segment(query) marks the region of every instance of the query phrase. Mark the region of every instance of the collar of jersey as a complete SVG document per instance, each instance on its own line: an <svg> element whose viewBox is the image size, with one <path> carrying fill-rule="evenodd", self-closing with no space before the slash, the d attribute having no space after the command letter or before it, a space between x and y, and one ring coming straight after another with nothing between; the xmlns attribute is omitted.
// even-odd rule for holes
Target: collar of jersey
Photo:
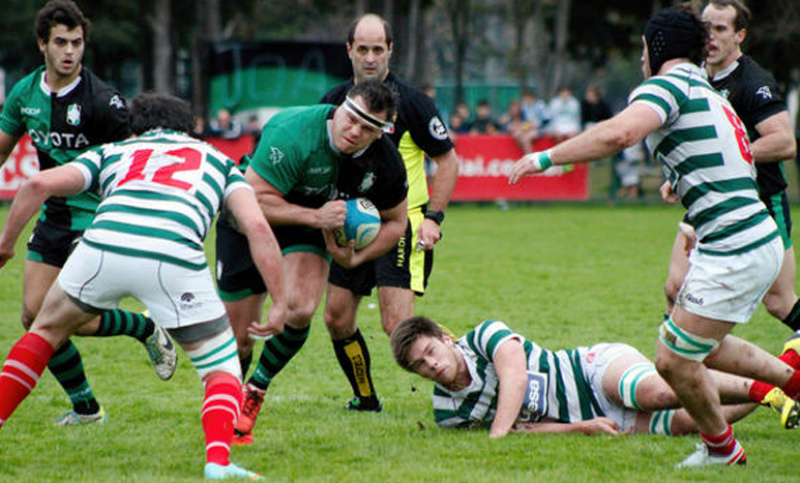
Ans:
<svg viewBox="0 0 800 483"><path fill-rule="evenodd" d="M70 93L78 86L82 79L82 75L78 75L75 80L66 86L60 89L56 95L58 97L65 97ZM41 76L40 81L40 87L45 94L49 96L53 94L53 92L47 83L45 78L46 74L46 69L44 69Z"/></svg>
<svg viewBox="0 0 800 483"><path fill-rule="evenodd" d="M711 80L716 82L721 80L725 78L731 74L739 65L739 58L726 68L716 74Z"/></svg>

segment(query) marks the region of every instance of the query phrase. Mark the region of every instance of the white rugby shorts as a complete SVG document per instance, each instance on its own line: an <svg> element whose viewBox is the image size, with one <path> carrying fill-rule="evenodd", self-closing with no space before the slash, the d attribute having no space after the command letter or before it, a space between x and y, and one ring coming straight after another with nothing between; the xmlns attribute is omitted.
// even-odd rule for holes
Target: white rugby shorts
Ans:
<svg viewBox="0 0 800 483"><path fill-rule="evenodd" d="M677 297L677 304L688 312L711 319L735 323L746 323L751 317L779 273L784 255L782 240L778 237L770 242L748 252L732 256L707 255L695 249L689 256L690 268Z"/></svg>
<svg viewBox="0 0 800 483"><path fill-rule="evenodd" d="M168 329L184 327L218 319L225 315L225 309L217 294L209 267L202 270L193 270L157 260L124 255L102 250L80 243L69 258L60 273L57 280L61 288L68 294L89 306L100 309L115 309L123 298L131 296L146 306L152 319L162 327Z"/></svg>
<svg viewBox="0 0 800 483"><path fill-rule="evenodd" d="M624 407L610 400L603 390L603 377L610 364L618 358L631 354L642 354L635 348L625 343L600 343L589 347L584 362L587 372L586 376L591 385L594 396L606 417L615 421L619 426L619 431L623 432L634 427L638 411Z"/></svg>

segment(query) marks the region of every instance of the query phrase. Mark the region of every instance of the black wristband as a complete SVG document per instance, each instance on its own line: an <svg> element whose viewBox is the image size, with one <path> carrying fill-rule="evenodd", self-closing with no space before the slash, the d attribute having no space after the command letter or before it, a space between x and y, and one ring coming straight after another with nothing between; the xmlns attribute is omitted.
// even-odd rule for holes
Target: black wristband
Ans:
<svg viewBox="0 0 800 483"><path fill-rule="evenodd" d="M424 216L427 220L428 219L432 220L441 226L445 218L444 212L440 211L427 211Z"/></svg>

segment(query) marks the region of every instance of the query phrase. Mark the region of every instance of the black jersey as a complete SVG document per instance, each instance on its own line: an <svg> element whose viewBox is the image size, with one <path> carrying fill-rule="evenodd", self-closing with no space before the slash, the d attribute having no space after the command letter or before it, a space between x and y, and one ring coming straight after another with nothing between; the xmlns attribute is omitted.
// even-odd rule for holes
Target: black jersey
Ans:
<svg viewBox="0 0 800 483"><path fill-rule="evenodd" d="M0 128L9 135L16 137L28 132L36 149L40 170L44 170L67 163L87 149L95 146L128 138L131 134L128 121L128 111L123 97L83 66L77 79L54 94L44 80L45 70L43 65L16 84L9 94L0 122ZM90 222L99 201L95 194L83 193L67 198L52 197L45 204L44 217L52 222L73 230L84 230Z"/></svg>
<svg viewBox="0 0 800 483"><path fill-rule="evenodd" d="M346 160L339 173L337 184L338 198L343 199L365 197L371 201L378 210L387 210L395 207L406 199L408 190L407 173L401 157L393 143L388 138L384 136L374 142L362 153Z"/></svg>
<svg viewBox="0 0 800 483"><path fill-rule="evenodd" d="M424 205L428 199L427 183L424 168L424 158L426 153L429 157L438 157L452 149L453 145L435 104L424 92L390 73L384 81L393 88L399 97L398 114L392 131L388 133L401 155L406 166L408 181L408 201L410 210ZM340 105L344 100L347 93L354 85L353 79L332 89L322 98L321 103Z"/></svg>
<svg viewBox="0 0 800 483"><path fill-rule="evenodd" d="M757 124L774 115L787 110L778 85L774 78L760 66L750 57L743 55L734 64L724 71L717 74L714 79L710 79L711 85L722 93L729 101L745 125L750 140L754 141L760 137L755 128ZM756 163L758 188L762 199L769 197L786 189L787 185L781 161L768 163Z"/></svg>

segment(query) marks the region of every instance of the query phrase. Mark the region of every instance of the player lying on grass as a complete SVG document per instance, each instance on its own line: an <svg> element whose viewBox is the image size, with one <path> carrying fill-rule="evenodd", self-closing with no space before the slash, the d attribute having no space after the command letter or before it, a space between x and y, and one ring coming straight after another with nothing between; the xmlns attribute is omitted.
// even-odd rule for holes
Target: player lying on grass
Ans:
<svg viewBox="0 0 800 483"><path fill-rule="evenodd" d="M484 427L490 429L490 437L501 437L511 432L531 432L562 433L571 432L620 434L629 433L683 435L698 432L697 426L687 412L679 407L679 402L673 390L657 373L653 364L635 348L623 343L605 343L556 351L547 350L509 329L504 322L486 320L457 341L430 319L418 316L402 321L391 335L392 353L400 366L436 383L433 395L434 418L439 427L450 428ZM781 412L781 423L788 429L796 427L800 416L800 404L787 397L779 388L772 388L762 400L754 401L750 391L755 381L738 376L712 371L727 421L734 422L746 416L761 404Z"/></svg>

